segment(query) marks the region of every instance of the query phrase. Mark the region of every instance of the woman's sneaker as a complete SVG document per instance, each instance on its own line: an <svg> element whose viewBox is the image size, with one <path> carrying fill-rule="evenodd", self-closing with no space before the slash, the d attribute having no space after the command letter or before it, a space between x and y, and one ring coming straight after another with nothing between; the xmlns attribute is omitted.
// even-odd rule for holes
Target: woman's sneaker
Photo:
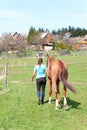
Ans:
<svg viewBox="0 0 87 130"><path fill-rule="evenodd" d="M38 105L40 105L40 99L38 99Z"/></svg>

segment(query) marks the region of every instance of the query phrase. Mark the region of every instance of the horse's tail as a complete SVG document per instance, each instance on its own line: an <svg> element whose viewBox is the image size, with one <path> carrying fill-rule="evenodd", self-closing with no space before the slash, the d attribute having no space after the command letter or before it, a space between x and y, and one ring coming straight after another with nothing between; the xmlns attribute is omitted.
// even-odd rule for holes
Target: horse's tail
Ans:
<svg viewBox="0 0 87 130"><path fill-rule="evenodd" d="M68 73L67 69L64 69L64 70L60 72L60 74L59 78L63 85L70 90L75 94L76 92L75 88L70 84L67 82L68 74Z"/></svg>

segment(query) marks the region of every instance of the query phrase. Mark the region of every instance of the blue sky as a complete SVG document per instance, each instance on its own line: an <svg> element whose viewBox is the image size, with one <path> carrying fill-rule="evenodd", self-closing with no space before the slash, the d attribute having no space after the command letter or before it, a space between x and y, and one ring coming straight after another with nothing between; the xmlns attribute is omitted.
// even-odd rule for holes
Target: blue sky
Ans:
<svg viewBox="0 0 87 130"><path fill-rule="evenodd" d="M35 27L36 31L38 28L49 29L50 31L54 30L58 30L59 28L68 27L69 25L75 27L87 28L87 0L0 0L0 35L1 35L6 32L7 33L12 33L16 32L24 34L28 34L29 30L31 26Z"/></svg>

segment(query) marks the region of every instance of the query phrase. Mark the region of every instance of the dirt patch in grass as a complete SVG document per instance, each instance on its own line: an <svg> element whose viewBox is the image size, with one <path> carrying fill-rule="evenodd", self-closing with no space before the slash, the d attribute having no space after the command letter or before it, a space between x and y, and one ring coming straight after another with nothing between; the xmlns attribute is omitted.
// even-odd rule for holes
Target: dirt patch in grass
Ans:
<svg viewBox="0 0 87 130"><path fill-rule="evenodd" d="M9 82L13 83L17 83L26 82L32 83L32 81L30 80L21 80L23 81L19 80L13 80ZM68 83L75 84L87 84L87 82L70 82Z"/></svg>

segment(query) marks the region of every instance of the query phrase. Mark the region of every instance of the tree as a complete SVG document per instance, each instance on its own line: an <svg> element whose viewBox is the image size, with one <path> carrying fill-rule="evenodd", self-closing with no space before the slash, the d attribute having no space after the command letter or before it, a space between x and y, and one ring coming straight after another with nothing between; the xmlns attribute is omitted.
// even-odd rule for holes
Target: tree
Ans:
<svg viewBox="0 0 87 130"><path fill-rule="evenodd" d="M16 37L15 35L15 39L13 35L6 33L5 33L1 36L0 43L0 51L7 51L5 52L12 51L22 51L22 52L26 51L26 41L24 36L20 34L16 33L17 35Z"/></svg>
<svg viewBox="0 0 87 130"><path fill-rule="evenodd" d="M12 38L11 34L5 33L3 34L2 34L0 42L0 51L8 51L9 49L9 45L12 40Z"/></svg>
<svg viewBox="0 0 87 130"><path fill-rule="evenodd" d="M35 44L35 41L37 33L35 28L31 26L31 27L28 34L27 38L27 42L30 44Z"/></svg>
<svg viewBox="0 0 87 130"><path fill-rule="evenodd" d="M37 31L38 33L43 32L44 32L44 29L43 28L39 28Z"/></svg>

